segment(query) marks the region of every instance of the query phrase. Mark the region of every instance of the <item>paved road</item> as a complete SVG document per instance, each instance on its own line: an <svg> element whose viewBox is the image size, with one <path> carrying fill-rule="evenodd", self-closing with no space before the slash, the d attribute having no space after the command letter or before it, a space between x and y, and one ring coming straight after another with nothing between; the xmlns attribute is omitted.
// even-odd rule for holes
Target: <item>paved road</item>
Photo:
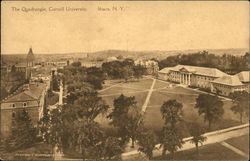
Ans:
<svg viewBox="0 0 250 161"><path fill-rule="evenodd" d="M211 144L215 143L219 143L231 138L236 137L238 137L249 133L249 124L248 127L236 130L229 131L224 133L220 133L208 136L206 142L203 143L203 145ZM140 153L136 150L133 151L125 153L123 153L123 159L127 159L131 158L131 160L134 155L138 155ZM186 141L181 150L180 148L178 151L181 151L190 149L195 148L194 144L192 144L188 141ZM162 154L162 149L159 148L159 145L156 146L160 149L153 152L154 156L158 156ZM190 140L187 138L183 140ZM215 132L212 133L216 133L216 130ZM209 134L208 132L207 134Z"/></svg>

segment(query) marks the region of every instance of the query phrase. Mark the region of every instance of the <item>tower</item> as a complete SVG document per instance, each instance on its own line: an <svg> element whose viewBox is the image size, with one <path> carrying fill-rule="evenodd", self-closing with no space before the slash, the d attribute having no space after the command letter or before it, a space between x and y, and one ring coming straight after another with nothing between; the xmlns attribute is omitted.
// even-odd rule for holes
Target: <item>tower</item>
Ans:
<svg viewBox="0 0 250 161"><path fill-rule="evenodd" d="M26 80L29 80L31 76L31 70L34 65L34 60L35 58L33 53L32 48L30 48L26 59L26 64L27 62L26 67Z"/></svg>

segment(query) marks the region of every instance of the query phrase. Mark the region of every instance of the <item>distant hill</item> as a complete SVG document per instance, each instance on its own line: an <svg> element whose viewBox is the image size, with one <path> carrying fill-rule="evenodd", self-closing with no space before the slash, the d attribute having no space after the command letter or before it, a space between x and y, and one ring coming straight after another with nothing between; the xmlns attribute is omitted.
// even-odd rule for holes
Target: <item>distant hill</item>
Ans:
<svg viewBox="0 0 250 161"><path fill-rule="evenodd" d="M192 50L181 50L163 51L157 51L159 50L151 51L134 51L116 50L108 50L89 53L89 56L98 57L102 57L104 58L113 56L117 56L121 55L126 57L137 58L154 58L163 59L167 57L168 56L180 54L185 54L196 53L201 51L206 50L210 53L212 53L218 55L228 54L238 56L243 55L250 50L246 49L194 49Z"/></svg>
<svg viewBox="0 0 250 161"><path fill-rule="evenodd" d="M246 49L240 49L236 48L238 49L201 49L183 50L161 51L156 50L154 51L137 51L115 50L107 50L89 53L85 52L64 53L46 54L39 54L34 52L36 59L36 60L43 61L63 60L70 59L79 58L81 59L94 60L97 58L106 59L106 58L115 56L115 57L119 56L123 56L125 58L135 58L133 59L141 58L145 58L149 59L152 58L156 58L160 60L172 55L196 53L201 51L206 50L210 53L212 53L218 55L228 54L238 56L244 55L244 54L250 50ZM13 54L3 55L5 54L1 55L1 64L4 64L3 65L7 62L13 64L25 61L26 57L26 54Z"/></svg>

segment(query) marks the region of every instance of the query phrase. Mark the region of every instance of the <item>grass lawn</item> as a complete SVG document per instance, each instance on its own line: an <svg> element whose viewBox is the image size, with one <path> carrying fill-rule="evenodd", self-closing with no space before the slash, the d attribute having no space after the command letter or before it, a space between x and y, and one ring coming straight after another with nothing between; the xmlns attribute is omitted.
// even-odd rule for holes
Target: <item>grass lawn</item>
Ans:
<svg viewBox="0 0 250 161"><path fill-rule="evenodd" d="M144 118L146 126L157 131L158 131L162 128L163 124L164 123L160 112L160 108L164 101L170 100L171 99L175 99L179 102L183 104L183 110L184 118L183 118L185 122L198 122L202 124L203 126L207 127L209 123L205 123L204 120L203 116L199 116L198 111L198 110L194 108L196 101L196 99L201 92L181 87L174 87L172 88L168 88L154 91L151 96ZM230 101L224 100L223 99L224 105L224 111L223 119L212 125L212 127L211 131L217 130L218 129L222 129L238 125L240 124L238 115L234 114L230 109L230 108L232 104ZM187 136L188 136L188 132L184 132ZM183 122L182 126L186 126L184 124Z"/></svg>
<svg viewBox="0 0 250 161"><path fill-rule="evenodd" d="M170 82L165 82L158 80L156 80L155 86L149 101L144 117L145 125L149 128L158 131L162 128L163 124L163 120L160 112L160 108L163 102L171 99L175 99L183 104L183 108L184 118L185 123L181 123L180 125L184 131L185 136L189 136L187 130L186 123L195 122L200 122L203 126L208 127L208 123L205 123L203 116L198 116L198 110L194 108L196 101L196 99L201 92L197 90L194 90L178 86L175 84L173 84L173 87L169 87ZM119 84L115 86L99 92L100 96L105 100L107 104L113 107L113 100L123 93L126 96L136 96L137 104L139 108L143 105L147 96L149 90L152 84L153 80L144 78L139 81L135 81L125 82ZM212 125L211 132L218 129L222 129L234 126L239 125L239 116L233 113L230 109L232 104L231 101L225 100L223 98L224 106L224 112L223 119L216 123ZM97 119L100 120L103 125L108 124L105 117L101 117Z"/></svg>
<svg viewBox="0 0 250 161"><path fill-rule="evenodd" d="M245 160L249 159L242 156L241 156L227 148L218 143L214 144L207 145L200 147L200 155L197 155L196 150L194 149L183 151L177 152L175 155L174 160ZM168 155L165 157L160 156L153 158L156 160L166 160L170 159L170 156Z"/></svg>
<svg viewBox="0 0 250 161"><path fill-rule="evenodd" d="M2 155L0 152L0 158L4 159L5 160L53 160L53 155L52 146L44 143L39 143L29 148L17 150L12 152L4 152Z"/></svg>
<svg viewBox="0 0 250 161"><path fill-rule="evenodd" d="M247 154L249 153L249 133L248 135L244 135L239 137L232 138L225 141L226 142L231 145L232 145L236 148L242 151Z"/></svg>

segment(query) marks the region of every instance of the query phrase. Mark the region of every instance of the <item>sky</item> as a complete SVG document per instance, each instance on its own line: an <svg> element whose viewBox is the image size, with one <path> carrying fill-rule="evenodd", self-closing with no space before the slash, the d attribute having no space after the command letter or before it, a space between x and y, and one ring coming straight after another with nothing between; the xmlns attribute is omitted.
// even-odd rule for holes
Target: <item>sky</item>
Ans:
<svg viewBox="0 0 250 161"><path fill-rule="evenodd" d="M71 2L56 1L52 2L32 1L28 2L20 1L12 2L10 1L1 3L1 54L20 54L27 53L31 46L34 52L40 54L82 52L92 52L104 50L120 50L139 51L162 50L209 49L244 48L249 48L249 3L246 1L212 1L196 1L190 2L184 1L166 2L160 1L156 2L142 1L133 2L125 1L120 1L114 2L110 1L102 2L79 1ZM26 12L25 9L32 8L43 8L47 11L32 11ZM82 11L66 11L66 7L71 8L82 8ZM52 9L64 7L64 11L51 11ZM109 11L98 10L98 8L109 8ZM114 6L118 10L111 10Z"/></svg>

